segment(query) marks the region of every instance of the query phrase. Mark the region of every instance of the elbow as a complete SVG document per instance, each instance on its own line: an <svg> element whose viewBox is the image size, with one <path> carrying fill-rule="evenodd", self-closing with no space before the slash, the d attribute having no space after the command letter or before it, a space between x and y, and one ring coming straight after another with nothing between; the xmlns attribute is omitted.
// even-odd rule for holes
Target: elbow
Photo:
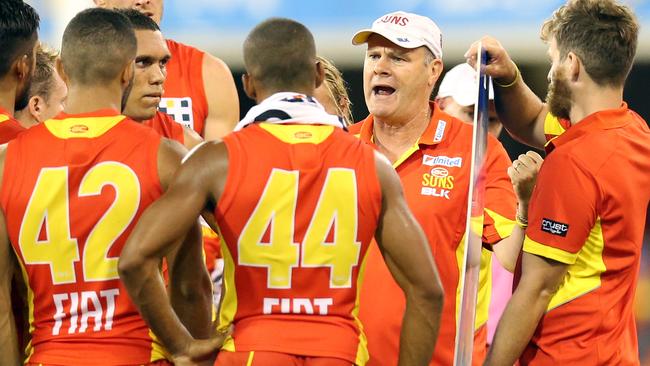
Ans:
<svg viewBox="0 0 650 366"><path fill-rule="evenodd" d="M426 286L421 286L413 291L414 298L417 299L415 303L421 304L429 309L442 309L443 304L444 300L444 291L440 281L437 279L426 284Z"/></svg>
<svg viewBox="0 0 650 366"><path fill-rule="evenodd" d="M118 273L121 280L126 284L130 280L138 276L138 275L142 270L144 265L144 261L139 257L127 251L123 251L118 261Z"/></svg>

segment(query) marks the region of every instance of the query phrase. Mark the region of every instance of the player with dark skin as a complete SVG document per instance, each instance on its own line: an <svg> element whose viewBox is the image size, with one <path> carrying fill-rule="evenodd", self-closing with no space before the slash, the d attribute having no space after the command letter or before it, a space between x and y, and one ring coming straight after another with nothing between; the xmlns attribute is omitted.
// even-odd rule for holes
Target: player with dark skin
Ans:
<svg viewBox="0 0 650 366"><path fill-rule="evenodd" d="M124 114L137 122L141 122L154 118L157 112L159 102L163 92L163 85L167 75L166 66L171 56L162 34L156 23L136 10L127 9L120 10L133 24L138 45L135 61L135 67L133 85L125 106ZM187 127L183 126L184 145L188 150L204 141L195 131Z"/></svg>
<svg viewBox="0 0 650 366"><path fill-rule="evenodd" d="M88 31L91 25L85 24L86 33L81 25L64 34L61 58L57 63L57 71L68 86L68 97L65 109L66 114L80 114L104 110L122 111L132 85L134 70L134 58L136 54L136 41L134 35L131 43L120 44L120 48L110 48L109 57L99 57L107 48L115 46L116 41L111 43L97 31ZM165 293L163 299L169 297L171 305L193 335L198 338L207 337L211 330L210 317L211 303L210 290L210 280L203 264L201 248L200 229L196 221L189 224L185 233L167 249L164 255L169 264L170 274L169 295ZM159 146L156 165L161 188L166 189L186 152L184 148L175 142L163 138ZM4 212L0 210L0 269L0 290L5 290L6 274L11 274L17 260L12 254ZM3 321L0 325L1 340L15 339L15 330ZM2 185L7 146L0 147L0 183ZM78 15L79 19L91 17L93 12L100 16L104 13L115 13L104 9L92 9ZM1 347L0 360L13 355ZM90 37L94 37L94 47L84 43ZM129 22L121 15L109 15L121 19L124 23ZM2 361L3 365L18 364L12 361ZM9 298L8 293L1 292L0 298ZM91 24L93 20L83 20Z"/></svg>
<svg viewBox="0 0 650 366"><path fill-rule="evenodd" d="M121 277L142 314L157 334L165 335L163 341L173 353L193 340L167 304L155 300L165 292L158 272L151 270L174 241L183 235L204 209L213 210L225 189L229 168L228 151L224 143L207 142L195 150L183 164L168 192L146 212L129 239L121 257L119 266ZM382 155L375 153L375 165L381 188L382 206L376 232L376 238L391 272L406 294L407 302L401 339L400 365L428 365L435 344L441 311L443 294L439 278L423 232L407 207L397 175L391 165ZM290 91L312 96L323 80L322 64L315 62L315 49L308 57L314 60L312 69L303 71L300 77L268 78L263 72L272 68L273 64L285 62L285 56L277 57L277 48L260 41L264 36L266 27L276 27L275 22L293 22L285 19L271 19L256 27L248 37L244 47L247 74L243 78L246 94L259 102L278 92ZM298 41L281 50L288 52L306 47ZM196 352L188 357L202 356Z"/></svg>

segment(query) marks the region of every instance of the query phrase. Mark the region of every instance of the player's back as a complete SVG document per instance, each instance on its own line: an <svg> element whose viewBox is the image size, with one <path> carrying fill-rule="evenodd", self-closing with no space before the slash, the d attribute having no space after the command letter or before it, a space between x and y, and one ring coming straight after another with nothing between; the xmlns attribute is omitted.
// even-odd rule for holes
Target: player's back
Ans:
<svg viewBox="0 0 650 366"><path fill-rule="evenodd" d="M5 214L10 239L28 286L28 295L31 342L26 351L31 363L78 365L144 364L164 357L160 347L153 341L151 333L133 305L118 277L117 262L126 238L143 210L162 194L157 171L157 153L161 138L156 132L110 110L84 115L63 115L28 130L8 145L0 199Z"/></svg>
<svg viewBox="0 0 650 366"><path fill-rule="evenodd" d="M370 242L374 234L381 209L381 192L375 168L374 152L370 147L335 126L261 123L252 125L223 138L229 153L228 178L216 210L226 268L224 273L225 291L220 312L220 327L235 323L233 338L226 343L225 349L232 351L270 351L301 355L343 358L357 364L364 364L368 357L357 317L358 292L364 259Z"/></svg>

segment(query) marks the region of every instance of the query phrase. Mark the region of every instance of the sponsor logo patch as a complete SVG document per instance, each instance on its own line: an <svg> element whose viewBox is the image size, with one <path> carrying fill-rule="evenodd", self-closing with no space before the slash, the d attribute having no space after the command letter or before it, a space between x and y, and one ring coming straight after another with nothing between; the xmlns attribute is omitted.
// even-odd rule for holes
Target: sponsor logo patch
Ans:
<svg viewBox="0 0 650 366"><path fill-rule="evenodd" d="M88 126L79 124L78 125L74 125L70 127L70 132L73 133L84 133L88 132L89 129Z"/></svg>
<svg viewBox="0 0 650 366"><path fill-rule="evenodd" d="M307 131L299 131L295 133L294 136L297 139L308 139L312 138L312 133Z"/></svg>
<svg viewBox="0 0 650 366"><path fill-rule="evenodd" d="M444 120L440 120L439 119L434 138L434 143L438 143L438 142L442 141L444 134L446 126L446 122Z"/></svg>
<svg viewBox="0 0 650 366"><path fill-rule="evenodd" d="M462 157L434 156L424 154L422 165L433 166L458 167L462 167Z"/></svg>
<svg viewBox="0 0 650 366"><path fill-rule="evenodd" d="M541 230L545 232L549 233L553 235L557 235L562 237L566 237L569 229L569 225L564 223L545 218L543 218L541 226Z"/></svg>
<svg viewBox="0 0 650 366"><path fill-rule="evenodd" d="M159 111L160 111L169 115L178 123L191 129L193 129L194 125L192 105L192 99L188 96L183 98L161 98L159 105Z"/></svg>

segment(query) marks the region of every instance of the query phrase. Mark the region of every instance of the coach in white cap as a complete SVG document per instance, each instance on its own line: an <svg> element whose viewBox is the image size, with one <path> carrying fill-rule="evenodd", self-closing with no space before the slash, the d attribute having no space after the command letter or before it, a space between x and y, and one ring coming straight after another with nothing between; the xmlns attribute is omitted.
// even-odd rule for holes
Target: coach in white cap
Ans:
<svg viewBox="0 0 650 366"><path fill-rule="evenodd" d="M352 44L367 44L364 65L364 89L365 101L370 114L366 119L350 127L350 131L388 157L400 177L407 201L413 213L425 231L443 283L445 294L442 318L431 365L453 365L456 332L459 277L463 252L462 240L465 229L471 158L472 126L443 112L436 103L430 100L432 92L443 70L441 31L431 19L412 13L394 12L378 18L369 29L364 29L353 35ZM360 318L367 336L370 359L368 365L396 365L399 353L407 351L399 347L400 338L414 336L402 333L403 314L416 310L406 308L404 295L392 278L376 246L371 246L365 261L365 277L360 295ZM514 268L522 237L521 230L511 245L500 243L509 240L513 231L517 200L507 173L510 161L505 151L493 136L488 137L486 188L483 243L485 247L493 247L499 261L508 269ZM486 354L487 331L485 325L489 300L489 270L490 256L487 252L482 258L482 271L477 310L474 360L479 364ZM390 257L385 260L391 266Z"/></svg>

